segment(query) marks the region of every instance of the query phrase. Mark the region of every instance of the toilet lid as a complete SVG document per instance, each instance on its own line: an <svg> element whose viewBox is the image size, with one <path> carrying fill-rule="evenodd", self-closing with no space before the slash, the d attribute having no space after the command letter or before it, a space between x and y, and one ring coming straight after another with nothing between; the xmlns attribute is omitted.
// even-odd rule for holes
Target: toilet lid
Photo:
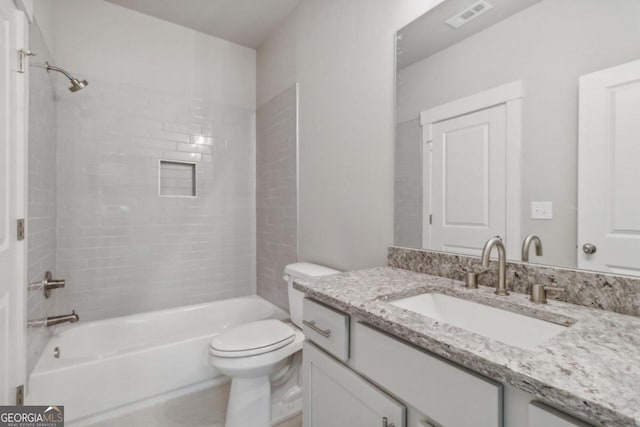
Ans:
<svg viewBox="0 0 640 427"><path fill-rule="evenodd" d="M279 320L269 319L243 324L232 328L216 336L211 340L209 351L211 355L222 357L242 357L258 355L274 351L285 346L293 341L295 337L295 332L293 328Z"/></svg>

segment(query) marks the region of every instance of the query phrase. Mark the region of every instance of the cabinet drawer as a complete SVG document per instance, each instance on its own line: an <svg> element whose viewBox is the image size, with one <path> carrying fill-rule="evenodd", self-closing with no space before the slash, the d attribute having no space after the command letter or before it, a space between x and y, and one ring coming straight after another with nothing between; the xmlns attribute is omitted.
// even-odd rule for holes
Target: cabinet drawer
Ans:
<svg viewBox="0 0 640 427"><path fill-rule="evenodd" d="M356 323L352 340L352 364L355 369L403 401L413 406L439 425L447 427L502 427L502 385L412 346L364 324Z"/></svg>
<svg viewBox="0 0 640 427"><path fill-rule="evenodd" d="M303 331L306 337L328 352L343 361L349 360L349 315L346 314L307 298L305 298L303 304Z"/></svg>
<svg viewBox="0 0 640 427"><path fill-rule="evenodd" d="M589 424L585 423L570 416L562 412L538 402L531 402L529 405L529 427L589 427Z"/></svg>

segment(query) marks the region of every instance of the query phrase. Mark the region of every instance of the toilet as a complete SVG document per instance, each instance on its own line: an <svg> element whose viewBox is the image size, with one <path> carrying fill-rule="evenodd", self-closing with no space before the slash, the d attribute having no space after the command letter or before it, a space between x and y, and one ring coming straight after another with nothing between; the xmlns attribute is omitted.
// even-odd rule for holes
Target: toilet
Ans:
<svg viewBox="0 0 640 427"><path fill-rule="evenodd" d="M301 351L304 338L302 331L302 309L304 294L292 288L293 281L297 279L335 274L340 272L320 265L300 262L286 266L283 279L287 282L291 320L293 324L273 319L257 321L235 326L213 338L209 347L209 362L215 369L232 378L225 427L271 427L271 374L283 369L283 364L293 355Z"/></svg>

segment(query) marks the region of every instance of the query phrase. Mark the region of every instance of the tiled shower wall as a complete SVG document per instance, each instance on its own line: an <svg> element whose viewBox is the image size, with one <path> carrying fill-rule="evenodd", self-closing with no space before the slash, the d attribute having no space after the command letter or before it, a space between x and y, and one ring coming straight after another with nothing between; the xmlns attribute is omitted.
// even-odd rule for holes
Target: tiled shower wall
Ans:
<svg viewBox="0 0 640 427"><path fill-rule="evenodd" d="M399 246L414 247L422 247L422 222L423 218L422 214L423 208L422 199L423 184L422 177L422 129L419 123L419 118L398 124L396 128L395 160L394 205L394 243Z"/></svg>
<svg viewBox="0 0 640 427"><path fill-rule="evenodd" d="M30 49L39 55L30 60L29 81L28 200L27 235L27 275L28 283L42 281L46 271L56 272L56 121L55 84L54 77L36 65L52 60L37 23L29 26ZM45 299L42 288L36 288L27 292L27 316L29 320L38 319L55 314L56 293L49 299ZM31 372L49 338L49 333L46 328L29 328L27 332L27 372Z"/></svg>
<svg viewBox="0 0 640 427"><path fill-rule="evenodd" d="M293 86L257 109L257 129L256 133L257 147L256 163L257 167L256 199L257 225L257 290L258 294L284 309L288 309L288 292L287 285L282 278L285 265L297 261L297 88Z"/></svg>
<svg viewBox="0 0 640 427"><path fill-rule="evenodd" d="M86 76L90 83L87 88L74 94L59 88L58 145L58 274L67 279L67 287L59 298L58 311L65 314L75 308L82 320L92 320L251 294L255 293L255 158L254 111L209 103L202 99L173 95L116 82L105 82ZM159 197L159 160L192 162L196 164L197 197Z"/></svg>

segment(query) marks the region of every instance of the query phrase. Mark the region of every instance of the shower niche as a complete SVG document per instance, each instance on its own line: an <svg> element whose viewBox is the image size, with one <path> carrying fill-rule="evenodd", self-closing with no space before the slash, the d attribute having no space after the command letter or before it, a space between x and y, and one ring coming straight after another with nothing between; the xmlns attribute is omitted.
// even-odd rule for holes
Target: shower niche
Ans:
<svg viewBox="0 0 640 427"><path fill-rule="evenodd" d="M167 160L160 160L159 165L159 195L165 197L196 197L197 193L196 176L196 163Z"/></svg>

